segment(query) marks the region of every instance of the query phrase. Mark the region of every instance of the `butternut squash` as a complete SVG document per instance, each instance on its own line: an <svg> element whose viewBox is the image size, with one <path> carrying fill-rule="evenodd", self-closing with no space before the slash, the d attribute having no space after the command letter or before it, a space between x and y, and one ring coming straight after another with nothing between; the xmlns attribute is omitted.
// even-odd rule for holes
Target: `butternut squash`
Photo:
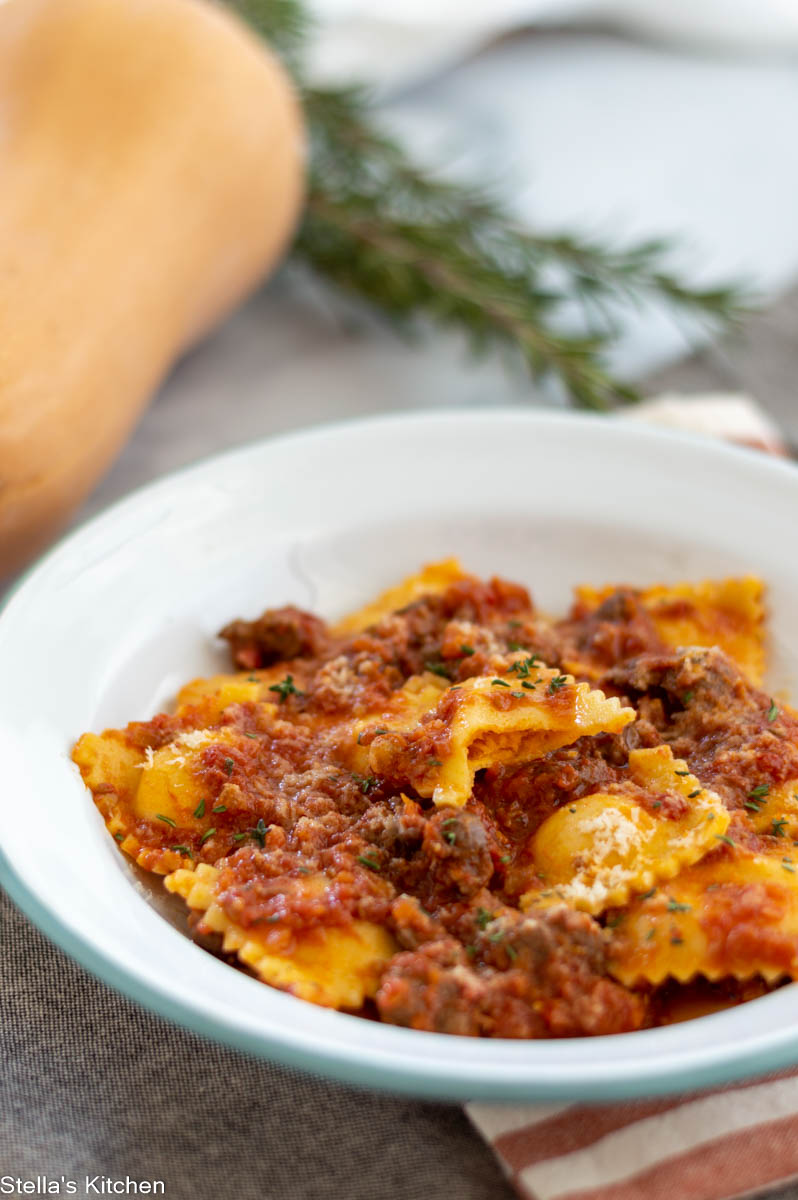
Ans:
<svg viewBox="0 0 798 1200"><path fill-rule="evenodd" d="M299 106L287 77L267 48L225 9L199 0L7 0L0 4L0 576L23 564L56 533L109 467L171 363L261 280L287 245L302 202L304 142Z"/></svg>

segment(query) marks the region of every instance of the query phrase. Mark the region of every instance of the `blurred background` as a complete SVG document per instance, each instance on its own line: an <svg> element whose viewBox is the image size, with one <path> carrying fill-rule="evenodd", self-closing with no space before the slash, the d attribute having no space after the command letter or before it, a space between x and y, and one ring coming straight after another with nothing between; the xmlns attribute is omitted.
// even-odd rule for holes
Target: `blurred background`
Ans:
<svg viewBox="0 0 798 1200"><path fill-rule="evenodd" d="M611 365L650 391L671 383L689 388L755 389L793 443L798 442L798 420L788 356L798 309L788 290L798 275L798 7L790 0L492 0L403 0L390 4L364 0L315 0L316 28L309 46L309 74L314 83L366 80L377 89L382 117L419 158L452 176L494 180L519 221L540 231L567 229L619 242L665 234L677 237L673 266L692 282L739 278L754 287L769 315L749 322L749 337L729 349L707 348L699 326L674 319L657 304L625 311ZM548 400L522 370L492 357L474 361L454 333L408 342L366 307L342 299L290 264L259 294L179 365L114 468L88 504L93 512L141 481L210 452L276 431L348 416L410 407L540 403ZM677 375L667 368L690 358L698 347L699 358Z"/></svg>

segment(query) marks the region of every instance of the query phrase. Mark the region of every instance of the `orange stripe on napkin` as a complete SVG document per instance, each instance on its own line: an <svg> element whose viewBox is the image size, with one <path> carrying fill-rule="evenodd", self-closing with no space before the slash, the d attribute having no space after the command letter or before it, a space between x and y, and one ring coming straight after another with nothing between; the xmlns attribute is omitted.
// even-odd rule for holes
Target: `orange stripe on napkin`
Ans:
<svg viewBox="0 0 798 1200"><path fill-rule="evenodd" d="M473 1104L466 1107L470 1119L491 1144L524 1200L729 1200L798 1177L798 1069L706 1092L603 1106L496 1106Z"/></svg>
<svg viewBox="0 0 798 1200"><path fill-rule="evenodd" d="M673 1200L677 1196L693 1200L713 1200L720 1195L725 1198L742 1197L788 1181L798 1176L798 1114L781 1120L754 1127L743 1133L733 1134L661 1163L623 1183L576 1193L566 1193L562 1200Z"/></svg>

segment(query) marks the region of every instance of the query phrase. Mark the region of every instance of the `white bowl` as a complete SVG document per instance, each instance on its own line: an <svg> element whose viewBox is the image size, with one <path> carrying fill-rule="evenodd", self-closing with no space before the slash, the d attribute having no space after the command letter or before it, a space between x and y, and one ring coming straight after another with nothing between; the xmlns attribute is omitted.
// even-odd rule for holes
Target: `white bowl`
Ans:
<svg viewBox="0 0 798 1200"><path fill-rule="evenodd" d="M290 601L335 617L428 560L456 553L475 573L497 573L528 584L542 607L563 611L576 581L650 583L754 571L768 581L772 628L770 688L793 693L798 650L798 473L790 464L748 452L604 418L494 410L373 419L267 441L202 463L141 490L64 540L19 584L0 620L0 750L4 779L0 819L0 883L41 929L90 970L145 1005L201 1033L264 1056L357 1083L449 1098L607 1099L693 1087L798 1062L798 1008L794 984L735 1009L679 1025L619 1036L544 1042L463 1039L395 1028L312 1006L247 978L191 943L178 920L167 920L110 838L68 755L79 733L146 717L169 703L180 682L222 665L213 635L226 620Z"/></svg>

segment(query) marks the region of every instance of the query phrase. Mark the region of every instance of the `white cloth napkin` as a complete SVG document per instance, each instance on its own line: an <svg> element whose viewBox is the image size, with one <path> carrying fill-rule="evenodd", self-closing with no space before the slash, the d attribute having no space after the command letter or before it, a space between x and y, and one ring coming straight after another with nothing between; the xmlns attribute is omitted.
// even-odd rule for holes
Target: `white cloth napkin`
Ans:
<svg viewBox="0 0 798 1200"><path fill-rule="evenodd" d="M580 22L601 22L637 33L719 49L752 52L788 52L798 50L798 4L793 0L491 0L390 0L312 0L319 26L311 61L314 76L326 80L367 79L383 88L405 84L454 62L501 35L522 27Z"/></svg>

